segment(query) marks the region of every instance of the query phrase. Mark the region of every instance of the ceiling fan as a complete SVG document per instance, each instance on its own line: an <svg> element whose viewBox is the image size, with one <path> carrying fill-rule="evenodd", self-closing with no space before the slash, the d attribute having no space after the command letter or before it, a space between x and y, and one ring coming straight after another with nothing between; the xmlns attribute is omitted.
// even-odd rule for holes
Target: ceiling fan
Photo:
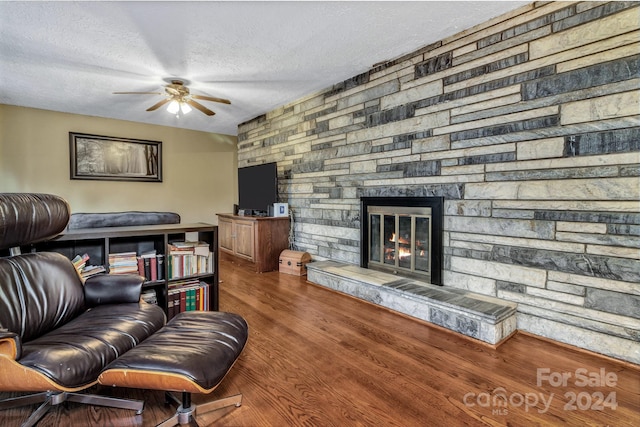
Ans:
<svg viewBox="0 0 640 427"><path fill-rule="evenodd" d="M213 116L215 113L195 100L199 100L216 102L230 104L230 100L214 97L191 94L189 89L182 80L171 80L171 83L165 86L165 94L166 98L149 107L146 111L153 111L168 103L167 112L178 115L179 111L185 114L191 111L190 105L208 116ZM162 95L162 92L112 92L115 94L145 94Z"/></svg>

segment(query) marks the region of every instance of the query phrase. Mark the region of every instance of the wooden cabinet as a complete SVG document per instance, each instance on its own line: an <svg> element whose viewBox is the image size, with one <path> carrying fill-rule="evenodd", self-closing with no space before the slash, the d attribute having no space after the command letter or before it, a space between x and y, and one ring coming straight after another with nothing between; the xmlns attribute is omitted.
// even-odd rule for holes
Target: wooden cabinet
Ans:
<svg viewBox="0 0 640 427"><path fill-rule="evenodd" d="M256 222L252 221L236 220L233 225L235 240L234 238L235 248L235 254L239 256L244 257L256 263L256 253L259 252L255 249L256 237L256 230L261 226Z"/></svg>
<svg viewBox="0 0 640 427"><path fill-rule="evenodd" d="M220 250L254 262L255 260L254 243L255 245L254 228L255 222L250 220L238 219L227 217L223 217L219 216L219 220L220 240L219 239Z"/></svg>
<svg viewBox="0 0 640 427"><path fill-rule="evenodd" d="M219 246L220 250L232 253L234 252L234 236L233 223L232 219L227 218L219 216L218 220L219 240Z"/></svg>
<svg viewBox="0 0 640 427"><path fill-rule="evenodd" d="M162 307L169 316L174 312L171 298L177 293L181 294L189 288L189 294L195 297L206 296L207 304L201 303L200 308L207 306L209 310L219 310L218 289L219 284L218 261L218 226L196 222L195 224L171 224L124 227L112 227L68 230L54 239L21 249L24 251L53 251L61 253L71 259L78 255L89 254L89 264L104 266L109 271L109 254L134 252L138 257L144 253L155 252L163 261L157 276L143 284L143 290L155 290L158 305ZM198 258L187 259L171 253L170 248L175 243L196 240L208 244L210 255L205 263L201 263L202 267L192 267L192 261L197 262ZM178 262L189 261L189 270L178 269ZM196 283L202 285L202 289L198 295L196 291Z"/></svg>
<svg viewBox="0 0 640 427"><path fill-rule="evenodd" d="M247 217L228 214L218 214L218 227L220 231L220 239L219 244L220 251L254 263L257 272L264 272L278 270L279 254L289 247L289 232L290 222L288 217Z"/></svg>

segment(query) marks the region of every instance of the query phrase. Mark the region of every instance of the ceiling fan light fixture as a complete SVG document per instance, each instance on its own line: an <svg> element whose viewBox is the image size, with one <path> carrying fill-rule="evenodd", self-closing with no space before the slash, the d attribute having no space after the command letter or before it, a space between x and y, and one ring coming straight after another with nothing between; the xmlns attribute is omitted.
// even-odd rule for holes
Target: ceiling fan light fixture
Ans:
<svg viewBox="0 0 640 427"><path fill-rule="evenodd" d="M180 108L182 113L185 114L186 114L192 111L192 108L185 102L180 102Z"/></svg>
<svg viewBox="0 0 640 427"><path fill-rule="evenodd" d="M178 113L180 109L180 105L178 101L174 100L173 100L168 104L167 111L168 112L172 114L176 114Z"/></svg>

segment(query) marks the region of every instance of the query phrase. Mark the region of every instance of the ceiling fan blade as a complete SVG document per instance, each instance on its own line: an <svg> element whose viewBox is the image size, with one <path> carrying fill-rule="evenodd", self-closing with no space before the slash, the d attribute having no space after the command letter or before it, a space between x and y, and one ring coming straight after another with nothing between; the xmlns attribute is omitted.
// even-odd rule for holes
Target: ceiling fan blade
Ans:
<svg viewBox="0 0 640 427"><path fill-rule="evenodd" d="M160 95L163 93L157 92L113 92L113 94L147 94Z"/></svg>
<svg viewBox="0 0 640 427"><path fill-rule="evenodd" d="M220 98L206 96L198 95L193 95L192 93L191 97L195 99L210 101L228 104L232 104L229 100Z"/></svg>
<svg viewBox="0 0 640 427"><path fill-rule="evenodd" d="M187 100L186 103L199 110L205 114L209 116L213 116L215 113L197 102L192 100Z"/></svg>
<svg viewBox="0 0 640 427"><path fill-rule="evenodd" d="M152 111L156 110L162 106L170 101L171 100L167 98L160 101L147 109L146 111Z"/></svg>

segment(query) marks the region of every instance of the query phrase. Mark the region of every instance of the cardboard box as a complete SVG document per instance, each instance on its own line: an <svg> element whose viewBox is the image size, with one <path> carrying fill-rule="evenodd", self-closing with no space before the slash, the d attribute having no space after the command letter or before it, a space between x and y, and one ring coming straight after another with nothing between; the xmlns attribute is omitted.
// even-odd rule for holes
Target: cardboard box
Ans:
<svg viewBox="0 0 640 427"><path fill-rule="evenodd" d="M293 275L302 276L307 274L306 268L306 264L311 261L311 257L309 253L306 252L287 250L281 252L279 259L279 272Z"/></svg>

